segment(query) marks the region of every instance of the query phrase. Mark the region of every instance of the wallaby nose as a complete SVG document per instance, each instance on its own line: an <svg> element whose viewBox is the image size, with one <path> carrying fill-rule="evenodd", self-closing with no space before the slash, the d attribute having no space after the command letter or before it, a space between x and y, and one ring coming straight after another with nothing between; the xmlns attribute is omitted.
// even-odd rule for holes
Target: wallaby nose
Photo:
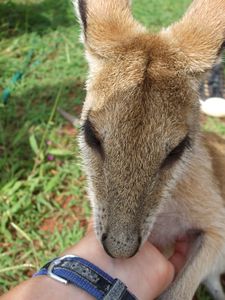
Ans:
<svg viewBox="0 0 225 300"><path fill-rule="evenodd" d="M113 258L128 258L133 256L138 252L141 242L141 237L137 235L127 236L125 234L115 235L115 237L111 234L104 233L101 238L101 241L104 249L107 254Z"/></svg>

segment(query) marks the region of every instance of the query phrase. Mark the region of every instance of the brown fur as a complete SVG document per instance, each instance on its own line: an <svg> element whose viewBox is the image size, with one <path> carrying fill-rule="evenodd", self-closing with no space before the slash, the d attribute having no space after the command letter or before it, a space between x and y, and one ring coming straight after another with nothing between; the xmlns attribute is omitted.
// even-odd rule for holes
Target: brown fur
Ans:
<svg viewBox="0 0 225 300"><path fill-rule="evenodd" d="M87 95L82 114L84 129L80 139L85 169L87 174L90 199L92 203L97 236L101 240L107 252L114 257L128 257L134 255L140 245L148 238L157 245L166 246L172 243L179 237L194 233L195 241L185 266L171 286L160 298L168 300L190 300L201 281L205 279L205 283L217 300L225 298L218 280L220 272L225 271L225 264L221 258L225 251L225 178L224 174L225 162L225 141L213 135L201 134L199 128L199 116L198 83L199 76L212 66L225 39L225 0L195 0L182 20L156 35L150 34L134 20L131 14L128 0L79 0L77 4L80 9L86 53L90 68L87 84ZM181 151L182 146L188 140L190 144ZM174 162L170 160L179 156Z"/></svg>

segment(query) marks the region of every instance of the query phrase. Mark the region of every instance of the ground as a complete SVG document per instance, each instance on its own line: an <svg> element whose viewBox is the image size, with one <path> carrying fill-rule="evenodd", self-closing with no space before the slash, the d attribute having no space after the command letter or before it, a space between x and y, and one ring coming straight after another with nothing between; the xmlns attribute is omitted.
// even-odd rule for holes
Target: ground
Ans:
<svg viewBox="0 0 225 300"><path fill-rule="evenodd" d="M85 192L85 178L81 170L77 139L79 128L74 128L61 118L57 112L56 107L61 107L79 117L82 102L85 96L84 83L87 70L87 66L84 59L82 46L79 42L79 27L74 17L73 8L70 0L1 0L0 8L0 95L5 94L4 101L0 98L0 167L1 171L0 190L0 294L17 284L29 276L51 257L55 256L68 246L79 240L84 233L90 215L90 211ZM134 6L133 11L137 18L154 31L169 24L181 16L191 0L176 1L172 0L134 0ZM225 135L225 126L223 121L211 118L204 118L203 122L205 127ZM201 289L198 293L198 300L211 299ZM16 82L15 75L21 79Z"/></svg>

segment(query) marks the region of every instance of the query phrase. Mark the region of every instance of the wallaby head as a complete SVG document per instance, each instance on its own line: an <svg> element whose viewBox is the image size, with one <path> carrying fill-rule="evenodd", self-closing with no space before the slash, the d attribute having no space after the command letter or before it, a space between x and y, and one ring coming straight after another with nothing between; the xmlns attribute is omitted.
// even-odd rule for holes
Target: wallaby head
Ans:
<svg viewBox="0 0 225 300"><path fill-rule="evenodd" d="M82 114L83 128L80 139L81 148L88 180L89 194L93 208L96 232L106 251L113 257L129 257L135 254L141 243L145 241L164 202L169 200L168 194L187 168L198 140L199 122L198 80L200 75L211 67L217 56L225 36L221 24L225 27L224 14L225 5L223 0L212 1L196 0L181 21L157 34L151 34L132 18L129 0L80 0L75 3L83 30L82 34L90 70L87 85L87 95Z"/></svg>

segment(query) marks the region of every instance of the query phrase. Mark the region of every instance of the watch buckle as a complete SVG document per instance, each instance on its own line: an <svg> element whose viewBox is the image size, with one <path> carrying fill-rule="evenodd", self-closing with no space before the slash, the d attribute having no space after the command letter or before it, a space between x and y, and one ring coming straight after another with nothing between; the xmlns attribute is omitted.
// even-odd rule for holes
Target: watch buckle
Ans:
<svg viewBox="0 0 225 300"><path fill-rule="evenodd" d="M66 258L73 258L76 256L72 255L65 255L65 256L58 258L52 261L49 266L47 271L47 275L51 278L55 279L55 280L64 284L68 284L68 280L65 279L61 277L54 274L53 271L54 267L58 265L60 262Z"/></svg>

